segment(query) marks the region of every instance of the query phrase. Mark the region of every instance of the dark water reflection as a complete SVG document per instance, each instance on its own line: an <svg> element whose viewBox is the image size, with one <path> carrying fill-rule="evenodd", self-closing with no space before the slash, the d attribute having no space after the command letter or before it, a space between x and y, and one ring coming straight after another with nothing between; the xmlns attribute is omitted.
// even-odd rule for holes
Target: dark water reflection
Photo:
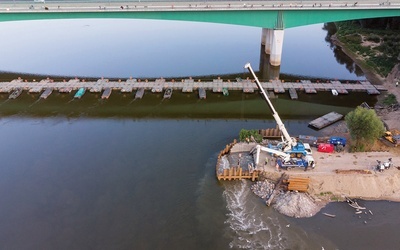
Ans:
<svg viewBox="0 0 400 250"><path fill-rule="evenodd" d="M248 94L238 91L230 91L230 96L224 96L220 93L214 93L208 91L206 100L199 100L197 91L188 94L174 91L171 99L163 99L163 93L155 94L150 91L146 91L142 99L134 100L134 93L121 93L115 90L108 100L101 99L101 94L86 93L81 99L77 100L73 98L74 93L68 94L61 94L55 91L45 100L39 98L39 94L30 94L25 92L15 100L8 100L8 94L0 94L0 115L5 116L14 116L12 115L45 117L52 116L81 117L99 117L152 118L160 118L173 119L177 118L198 119L272 119L269 109L258 93ZM375 97L361 92L340 96L334 96L327 91L313 95L299 93L299 100L290 100L289 95L285 94L278 95L278 98L272 99L273 104L283 119L302 119L311 120L334 110L340 113L345 114L364 101L372 106L376 102Z"/></svg>

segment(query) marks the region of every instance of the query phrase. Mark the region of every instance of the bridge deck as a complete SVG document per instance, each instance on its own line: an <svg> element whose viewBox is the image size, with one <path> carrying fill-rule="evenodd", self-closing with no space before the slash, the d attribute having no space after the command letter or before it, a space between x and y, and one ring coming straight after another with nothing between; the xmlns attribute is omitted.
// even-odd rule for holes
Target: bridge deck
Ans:
<svg viewBox="0 0 400 250"><path fill-rule="evenodd" d="M150 90L154 93L159 93L168 88L185 92L192 92L199 89L210 90L214 92L222 93L222 89L243 91L245 93L253 93L257 88L256 84L250 80L226 81L219 79L212 81L195 81L192 79L185 79L179 82L173 81L167 81L164 79L158 79L154 81L144 81L133 79L129 79L125 81L110 81L107 79L101 79L92 82L88 81L82 81L75 79L68 81L55 82L50 79L45 79L38 82L28 82L21 79L17 79L10 82L0 82L0 93L9 93L19 88L29 91L31 93L40 93L45 89L49 88L63 92L67 88L73 90L77 90L84 87L93 93L99 93L108 88L125 92L131 92L142 88L146 90ZM270 82L262 82L261 84L265 90L277 93L284 93L292 89L298 92L304 91L306 93L317 93L317 91L330 91L335 88L339 94L346 94L349 92L366 92L371 95L380 94L380 91L387 91L382 85L373 85L368 81L364 81L356 83L342 83L338 81L332 81L324 83L314 82L307 80L303 80L299 82L283 82L279 80L274 80Z"/></svg>
<svg viewBox="0 0 400 250"><path fill-rule="evenodd" d="M206 22L252 26L266 28L276 28L276 22L279 15L283 14L283 28L289 28L312 24L368 18L399 16L400 4L399 0L382 1L370 0L355 1L339 0L334 1L322 0L317 2L309 0L297 1L284 1L280 0L264 1L249 1L243 2L238 0L228 1L150 1L146 0L142 1L127 0L121 1L90 1L86 0L70 1L10 1L0 1L0 15L0 21L34 20L45 19L96 18L121 18L152 19Z"/></svg>

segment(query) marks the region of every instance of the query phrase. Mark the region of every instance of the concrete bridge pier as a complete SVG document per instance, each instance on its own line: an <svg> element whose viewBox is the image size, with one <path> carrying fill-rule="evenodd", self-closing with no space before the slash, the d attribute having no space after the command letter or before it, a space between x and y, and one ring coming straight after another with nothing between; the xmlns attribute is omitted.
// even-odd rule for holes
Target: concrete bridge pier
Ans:
<svg viewBox="0 0 400 250"><path fill-rule="evenodd" d="M283 46L284 30L273 30L273 35L271 51L270 56L270 64L273 66L280 66L281 62L282 50Z"/></svg>
<svg viewBox="0 0 400 250"><path fill-rule="evenodd" d="M266 28L262 28L261 41L261 45L265 45L266 36L267 30Z"/></svg>
<svg viewBox="0 0 400 250"><path fill-rule="evenodd" d="M265 45L265 52L266 54L270 54L271 50L272 39L273 35L273 30L268 28L263 28L262 31L262 41L264 41L264 43L262 42L263 45Z"/></svg>
<svg viewBox="0 0 400 250"><path fill-rule="evenodd" d="M264 40L265 42L265 53L270 55L270 64L273 66L280 66L281 62L282 50L283 46L284 30L282 29L271 29L263 28L262 31L262 44Z"/></svg>
<svg viewBox="0 0 400 250"><path fill-rule="evenodd" d="M269 29L267 28L262 28L261 40L261 44L265 46L266 45L266 41L267 35Z"/></svg>

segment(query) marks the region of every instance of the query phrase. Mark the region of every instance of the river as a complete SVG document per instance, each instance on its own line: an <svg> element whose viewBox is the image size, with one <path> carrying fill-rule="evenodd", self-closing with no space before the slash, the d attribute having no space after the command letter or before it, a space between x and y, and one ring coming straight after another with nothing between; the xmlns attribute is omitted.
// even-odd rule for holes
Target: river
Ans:
<svg viewBox="0 0 400 250"><path fill-rule="evenodd" d="M142 100L136 101L128 94L113 93L108 101L100 101L98 95L87 94L81 100L73 101L71 96L54 93L46 100L38 100L38 96L24 93L17 100L7 101L7 95L0 95L0 149L2 160L0 171L0 190L2 202L0 209L0 240L2 249L286 249L394 249L400 245L395 235L400 211L397 203L383 202L361 202L375 213L358 218L346 204L329 204L324 211L337 214L335 220L319 214L309 219L294 219L283 216L262 204L260 200L250 192L249 182L218 182L215 177L216 158L220 150L238 136L240 129L258 129L276 126L260 96L233 92L229 97L209 93L207 100L198 100L195 94L190 95L174 93L171 100L162 100L160 95L145 94ZM123 20L73 20L51 22L45 21L5 23L0 24L0 32L9 38L0 40L1 48L7 48L0 59L0 70L33 74L91 77L169 77L229 74L241 75L246 61L258 66L260 58L260 29L194 23ZM363 79L363 75L356 75L347 65L338 63L330 46L324 41L326 33L319 24L308 27L286 30L283 63L279 70L283 74L322 78ZM363 93L334 97L324 92L313 96L302 94L297 102L283 95L273 101L291 134L320 134L306 126L311 119L333 110L346 113L364 100L374 104L374 99ZM302 33L315 35L310 42ZM307 56L317 50L319 58Z"/></svg>

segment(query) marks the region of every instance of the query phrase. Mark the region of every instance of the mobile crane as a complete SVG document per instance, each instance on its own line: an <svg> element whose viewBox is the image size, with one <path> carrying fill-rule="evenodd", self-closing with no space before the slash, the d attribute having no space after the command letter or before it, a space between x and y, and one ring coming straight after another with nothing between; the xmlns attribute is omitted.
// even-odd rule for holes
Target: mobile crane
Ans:
<svg viewBox="0 0 400 250"><path fill-rule="evenodd" d="M311 154L312 154L310 146L306 145L301 142L297 142L296 139L290 136L278 114L275 109L264 90L260 83L251 66L249 62L245 66L253 76L257 86L268 105L271 111L273 117L277 123L279 129L282 133L282 143L277 146L278 150L258 145L252 150L253 153L256 152L256 158L255 162L257 167L259 160L259 156L260 150L262 150L277 156L282 159L277 161L278 165L283 168L296 167L294 166L309 168L307 167L315 168L315 162Z"/></svg>

